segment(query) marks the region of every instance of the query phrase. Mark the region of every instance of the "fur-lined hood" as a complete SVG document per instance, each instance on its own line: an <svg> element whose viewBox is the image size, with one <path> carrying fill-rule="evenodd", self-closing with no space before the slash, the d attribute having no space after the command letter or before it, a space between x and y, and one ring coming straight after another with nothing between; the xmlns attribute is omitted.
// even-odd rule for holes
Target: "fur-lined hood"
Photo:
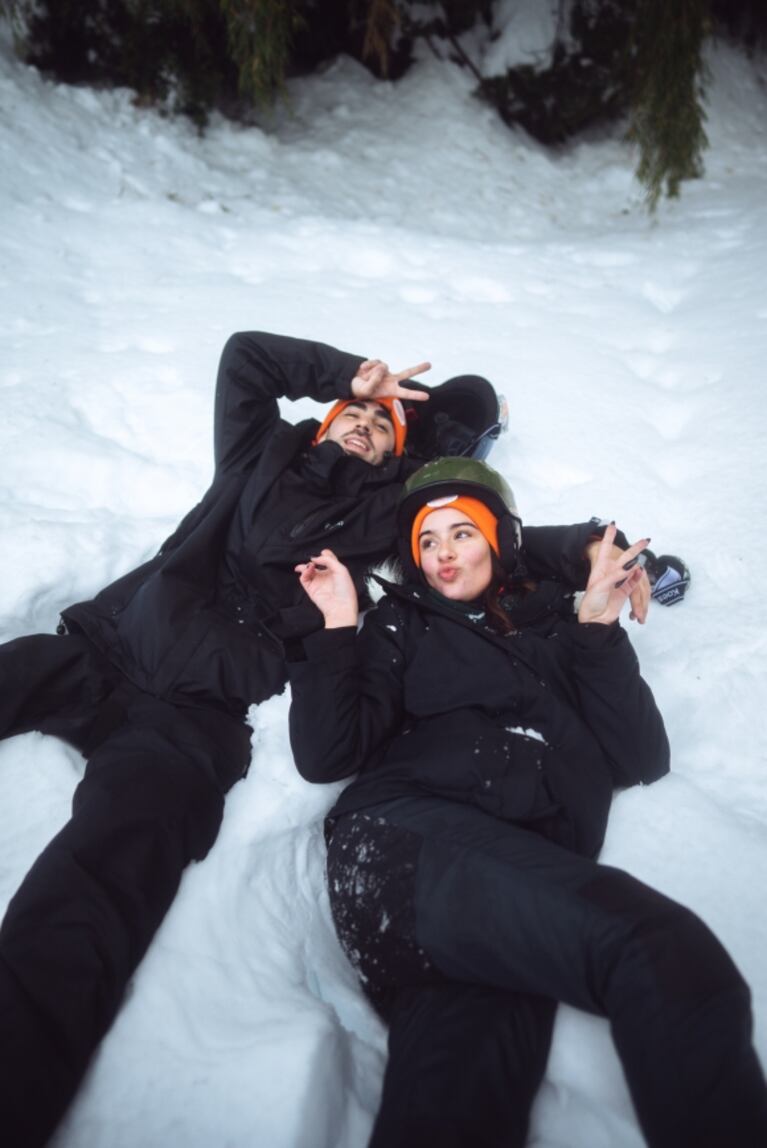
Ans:
<svg viewBox="0 0 767 1148"><path fill-rule="evenodd" d="M386 584L392 584L396 586L401 586L405 584L404 569L399 559L392 557L382 562L372 569L367 576L365 584L366 590L372 602L375 606L387 592Z"/></svg>

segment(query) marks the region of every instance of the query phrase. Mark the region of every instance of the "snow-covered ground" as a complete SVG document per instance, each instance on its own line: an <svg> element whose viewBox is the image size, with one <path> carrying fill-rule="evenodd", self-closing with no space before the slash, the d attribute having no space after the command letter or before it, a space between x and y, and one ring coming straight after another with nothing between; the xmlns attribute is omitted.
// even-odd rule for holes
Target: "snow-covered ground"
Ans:
<svg viewBox="0 0 767 1148"><path fill-rule="evenodd" d="M673 774L617 798L603 856L695 908L722 937L753 987L759 1052L767 1060L765 666L767 544L762 533L767 492L767 422L762 371L767 333L767 69L720 44L713 52L707 175L648 220L631 174L635 157L617 138L548 154L472 98L467 75L425 60L397 85L378 83L348 59L289 87L289 102L256 129L215 121L203 139L188 125L133 106L129 92L96 92L51 84L13 59L5 36L0 43L0 639L55 627L59 607L85 597L150 554L205 488L211 472L211 409L217 357L229 332L261 328L318 339L401 366L429 358L434 382L463 371L485 374L508 396L512 427L491 458L510 478L528 522L568 522L599 514L689 560L695 585L684 605L654 614L631 634L667 721L673 749ZM192 868L55 1143L57 1148L254 1148L363 1148L380 1088L386 1036L361 996L333 936L324 889L321 819L336 791L306 786L293 770L286 735L287 695L255 711L254 759L249 778L231 793L223 833L206 863ZM640 1138L605 1022L561 1008L546 1080L535 1110L531 1142L542 1148L638 1148ZM0 900L7 900L40 848L64 821L83 762L61 744L32 733L0 747ZM318 412L308 399L285 412L292 418Z"/></svg>

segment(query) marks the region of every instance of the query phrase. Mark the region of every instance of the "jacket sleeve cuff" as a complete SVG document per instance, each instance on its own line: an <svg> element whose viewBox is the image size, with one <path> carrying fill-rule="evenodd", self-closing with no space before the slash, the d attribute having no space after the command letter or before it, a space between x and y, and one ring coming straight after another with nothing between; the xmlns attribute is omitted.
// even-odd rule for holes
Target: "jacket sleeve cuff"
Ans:
<svg viewBox="0 0 767 1148"><path fill-rule="evenodd" d="M357 376L360 366L367 360L347 354L348 364L348 369L344 371L344 376L340 377L336 384L336 393L338 399L346 400L354 397L351 389L353 380Z"/></svg>
<svg viewBox="0 0 767 1148"><path fill-rule="evenodd" d="M356 664L356 626L350 626L331 629L321 629L307 636L301 641L294 644L287 658L289 672L294 668L305 662L324 663L331 669L341 669Z"/></svg>
<svg viewBox="0 0 767 1148"><path fill-rule="evenodd" d="M597 651L618 646L627 636L617 620L609 624L597 623L582 623L576 622L571 628L570 632L574 646L584 650L593 650Z"/></svg>

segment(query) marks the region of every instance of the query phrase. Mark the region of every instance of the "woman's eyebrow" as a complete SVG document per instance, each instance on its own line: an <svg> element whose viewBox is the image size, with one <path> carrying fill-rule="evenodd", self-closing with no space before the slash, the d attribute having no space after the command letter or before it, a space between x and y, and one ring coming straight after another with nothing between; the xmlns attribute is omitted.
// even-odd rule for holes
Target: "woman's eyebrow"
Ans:
<svg viewBox="0 0 767 1148"><path fill-rule="evenodd" d="M469 520L452 523L447 529L451 530L459 527L468 526L478 530L478 528L475 523L474 523ZM424 530L419 533L419 538L421 538L428 534L436 533L432 530Z"/></svg>

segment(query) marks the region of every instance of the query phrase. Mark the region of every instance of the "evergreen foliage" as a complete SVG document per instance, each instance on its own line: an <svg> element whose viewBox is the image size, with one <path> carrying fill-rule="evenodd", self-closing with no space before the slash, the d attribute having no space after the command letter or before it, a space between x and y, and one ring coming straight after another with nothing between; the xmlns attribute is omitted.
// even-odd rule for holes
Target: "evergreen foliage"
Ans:
<svg viewBox="0 0 767 1148"><path fill-rule="evenodd" d="M381 75L386 76L389 70L390 50L399 21L399 12L394 0L368 0L362 53L365 60L376 59Z"/></svg>
<svg viewBox="0 0 767 1148"><path fill-rule="evenodd" d="M626 116L639 151L638 172L652 210L662 195L678 196L681 181L700 175L705 147L702 50L713 16L750 47L767 40L766 0L558 0L559 27L546 61L510 68L502 75L485 77L465 45L493 41L501 0L88 0L0 0L0 13L11 19L23 58L64 81L133 87L139 100L189 115L202 126L211 107L241 118L253 104L268 102L284 88L285 78L344 51L366 64L377 75L395 79L408 68L416 39L424 40L438 56L456 59L476 75L478 96L492 104L507 124L519 124L545 145L562 144L585 130Z"/></svg>
<svg viewBox="0 0 767 1148"><path fill-rule="evenodd" d="M708 142L703 125L705 118L702 102L704 71L702 48L708 29L708 6L705 0L677 0L672 6L664 0L640 0L634 35L635 82L632 104L633 113L629 136L639 144L640 154L637 176L646 189L650 208L654 209L663 191L670 197L678 196L681 181L702 175L702 154Z"/></svg>
<svg viewBox="0 0 767 1148"><path fill-rule="evenodd" d="M231 58L237 69L240 93L256 102L268 102L283 86L291 55L293 36L303 22L303 17L292 0L218 0L227 24L227 36Z"/></svg>
<svg viewBox="0 0 767 1148"><path fill-rule="evenodd" d="M17 24L24 22L24 59L66 82L122 85L134 88L141 102L159 104L189 116L202 126L212 106L237 116L253 102L269 100L282 84L291 50L291 36L301 20L298 6L290 0L92 0L85 6L78 0L2 0L6 9L13 8Z"/></svg>

